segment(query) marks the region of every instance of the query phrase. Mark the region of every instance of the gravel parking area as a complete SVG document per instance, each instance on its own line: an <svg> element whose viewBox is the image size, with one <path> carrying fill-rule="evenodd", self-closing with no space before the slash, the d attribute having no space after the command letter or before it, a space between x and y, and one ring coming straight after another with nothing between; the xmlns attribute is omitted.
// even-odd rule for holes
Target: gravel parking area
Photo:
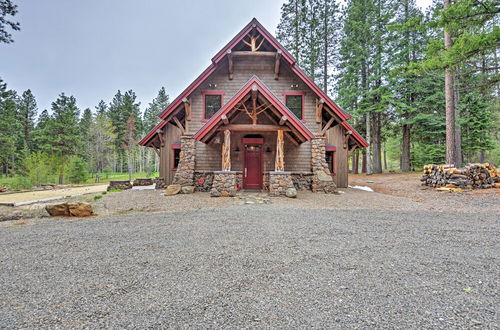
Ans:
<svg viewBox="0 0 500 330"><path fill-rule="evenodd" d="M432 211L409 211L388 209L371 209L311 208L300 204L284 205L277 202L269 205L231 205L221 208L129 214L83 220L63 219L0 227L0 328L32 328L47 327L72 328L99 327L132 328L140 327L207 328L313 327L322 328L497 328L499 246L498 242L499 214L467 213L446 214Z"/></svg>

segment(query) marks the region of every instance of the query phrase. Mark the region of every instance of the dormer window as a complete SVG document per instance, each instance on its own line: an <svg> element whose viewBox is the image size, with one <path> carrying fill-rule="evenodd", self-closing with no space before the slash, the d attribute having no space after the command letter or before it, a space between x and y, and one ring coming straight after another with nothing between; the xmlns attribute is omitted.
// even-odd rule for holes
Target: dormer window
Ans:
<svg viewBox="0 0 500 330"><path fill-rule="evenodd" d="M221 108L223 100L223 92L211 91L204 91L206 92L202 92L204 112L203 120L208 120Z"/></svg>
<svg viewBox="0 0 500 330"><path fill-rule="evenodd" d="M303 118L303 107L304 103L303 101L305 93L303 92L286 92L285 95L285 103L288 108L291 112L295 114L296 117L302 120Z"/></svg>

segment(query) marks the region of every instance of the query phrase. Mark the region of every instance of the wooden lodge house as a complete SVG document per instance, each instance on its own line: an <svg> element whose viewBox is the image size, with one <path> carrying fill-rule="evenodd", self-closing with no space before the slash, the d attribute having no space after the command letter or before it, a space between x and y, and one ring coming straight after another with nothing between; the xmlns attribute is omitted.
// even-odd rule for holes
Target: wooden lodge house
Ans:
<svg viewBox="0 0 500 330"><path fill-rule="evenodd" d="M160 158L160 181L164 187L173 184L185 186L195 186L198 191L211 191L213 196L231 195L238 189L266 189L272 195L284 195L289 188L318 191L331 192L337 187L348 187L348 156L356 148L364 148L368 143L346 122L352 117L334 103L296 64L293 56L254 18L221 50L213 58L207 69L193 82L160 114L161 122L140 141L139 145L154 148Z"/></svg>

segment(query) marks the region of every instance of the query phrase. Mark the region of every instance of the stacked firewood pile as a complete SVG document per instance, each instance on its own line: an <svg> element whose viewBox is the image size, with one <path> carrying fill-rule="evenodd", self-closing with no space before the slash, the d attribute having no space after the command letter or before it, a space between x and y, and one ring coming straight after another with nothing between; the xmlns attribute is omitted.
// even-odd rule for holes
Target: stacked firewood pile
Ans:
<svg viewBox="0 0 500 330"><path fill-rule="evenodd" d="M449 188L472 189L483 189L496 187L500 187L500 171L498 171L496 167L488 163L477 163L475 164L470 164L462 168L455 168L454 165L438 165L432 164L424 166L424 172L421 180L423 185L425 185L437 188L442 187Z"/></svg>

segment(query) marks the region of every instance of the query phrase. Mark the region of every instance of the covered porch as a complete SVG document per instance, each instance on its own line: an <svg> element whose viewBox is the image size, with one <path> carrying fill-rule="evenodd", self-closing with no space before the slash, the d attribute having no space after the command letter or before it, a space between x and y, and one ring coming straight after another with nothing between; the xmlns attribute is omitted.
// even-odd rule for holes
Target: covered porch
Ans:
<svg viewBox="0 0 500 330"><path fill-rule="evenodd" d="M254 77L221 109L194 135L195 139L208 145L214 156L220 159L220 170L215 171L213 188L225 193L231 187L238 189L267 189L272 194L275 190L279 190L279 194L284 194L287 188L294 188L289 171L300 169L301 160L304 169L310 169L310 144L304 143L314 138L312 134L258 78Z"/></svg>

